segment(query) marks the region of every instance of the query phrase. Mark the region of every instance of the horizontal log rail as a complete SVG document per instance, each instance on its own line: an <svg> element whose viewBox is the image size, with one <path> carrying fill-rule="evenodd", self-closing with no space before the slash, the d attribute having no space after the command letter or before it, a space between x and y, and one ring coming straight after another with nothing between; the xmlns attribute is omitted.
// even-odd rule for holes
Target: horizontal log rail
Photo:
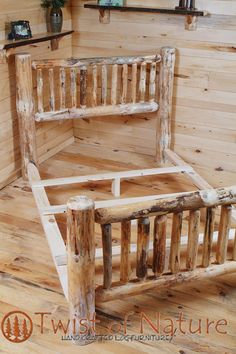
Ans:
<svg viewBox="0 0 236 354"><path fill-rule="evenodd" d="M38 113L35 114L35 120L38 122L53 121L62 120L79 119L96 117L100 116L121 115L128 115L144 113L150 113L158 111L158 104L155 102L141 102L133 104L131 103L115 105L99 106L95 107L73 108L62 109L58 111L53 111Z"/></svg>
<svg viewBox="0 0 236 354"><path fill-rule="evenodd" d="M222 205L236 204L236 186L232 186L230 187L197 191L192 193L187 193L179 197L174 196L170 198L153 201L142 202L129 205L97 209L95 212L95 221L100 224L103 224L121 222L127 220L133 220L148 216L161 215L172 213L176 213L188 210L194 210L206 207L212 207Z"/></svg>
<svg viewBox="0 0 236 354"><path fill-rule="evenodd" d="M126 284L118 283L113 283L113 286L109 289L103 289L101 286L96 289L96 303L100 303L120 299L126 296L132 296L140 294L155 288L161 290L165 288L169 288L173 287L189 282L195 282L199 280L207 279L225 274L230 274L236 272L236 262L230 262L230 261L220 265L214 264L207 268L197 268L192 271L187 271L175 274L163 275L157 279L153 276L147 277L145 281L133 280Z"/></svg>
<svg viewBox="0 0 236 354"><path fill-rule="evenodd" d="M121 65L127 64L129 65L137 63L137 64L145 62L150 63L157 62L155 63L161 62L161 55L151 55L149 56L123 56L106 57L86 58L78 59L74 58L64 59L58 59L38 60L32 61L32 68L35 69L55 67L69 67L67 68L76 67L80 67L98 65L112 65L116 64Z"/></svg>

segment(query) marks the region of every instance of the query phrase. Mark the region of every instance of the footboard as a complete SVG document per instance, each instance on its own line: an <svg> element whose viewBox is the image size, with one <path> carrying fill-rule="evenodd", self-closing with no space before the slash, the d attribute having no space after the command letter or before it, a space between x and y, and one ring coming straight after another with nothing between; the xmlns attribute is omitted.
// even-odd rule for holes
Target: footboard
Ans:
<svg viewBox="0 0 236 354"><path fill-rule="evenodd" d="M68 262L69 300L71 308L71 315L78 313L80 318L88 318L95 310L95 250L94 227L95 223L100 224L102 233L103 275L103 283L96 288L96 302L108 301L127 296L142 293L155 287L159 289L202 278L215 276L230 272L236 271L236 245L235 230L230 230L231 222L232 205L236 203L236 186L231 187L193 192L164 199L155 200L120 206L96 209L94 202L84 197L72 198L68 204ZM112 230L115 223L121 223L120 268L120 280L113 281L113 265ZM181 242L183 215L187 211L188 231L186 246L183 252L181 248ZM206 217L203 235L200 235L200 209L206 209ZM136 230L131 226L132 220L137 220L136 245L131 245L131 233ZM134 265L135 273L131 271L131 250L136 253ZM216 229L215 216L217 207L219 207L220 215L218 225ZM169 236L167 230L167 223L171 231ZM151 239L151 230L153 230L153 236ZM116 248L115 256L119 253Z"/></svg>

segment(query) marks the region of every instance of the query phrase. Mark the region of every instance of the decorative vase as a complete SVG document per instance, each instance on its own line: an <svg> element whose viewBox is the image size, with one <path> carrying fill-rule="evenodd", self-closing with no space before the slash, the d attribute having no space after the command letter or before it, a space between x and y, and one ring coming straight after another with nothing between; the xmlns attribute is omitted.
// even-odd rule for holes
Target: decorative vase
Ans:
<svg viewBox="0 0 236 354"><path fill-rule="evenodd" d="M63 13L61 9L62 8L52 8L50 14L50 22L51 32L55 33L56 32L61 32L63 23Z"/></svg>
<svg viewBox="0 0 236 354"><path fill-rule="evenodd" d="M51 27L50 14L51 10L52 9L48 8L46 9L45 9L46 25L47 32L51 33L49 32L51 32Z"/></svg>

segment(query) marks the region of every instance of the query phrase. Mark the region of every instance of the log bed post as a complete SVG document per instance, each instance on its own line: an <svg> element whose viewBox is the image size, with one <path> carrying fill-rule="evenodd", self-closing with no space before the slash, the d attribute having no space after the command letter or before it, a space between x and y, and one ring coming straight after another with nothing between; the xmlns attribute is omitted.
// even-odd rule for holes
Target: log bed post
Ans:
<svg viewBox="0 0 236 354"><path fill-rule="evenodd" d="M86 345L93 341L93 338L95 334L94 328L91 321L94 317L95 313L95 256L94 217L94 202L86 197L82 196L69 199L67 206L67 241L68 263L68 295L70 314L70 334L76 337L75 343L81 345ZM87 325L88 331L84 334L85 327L78 322L84 318L83 324ZM83 339L83 335L89 337Z"/></svg>
<svg viewBox="0 0 236 354"><path fill-rule="evenodd" d="M20 142L21 153L22 163L22 171L23 179L27 180L27 165L31 162L37 165L36 137L34 114L33 90L31 57L29 53L16 54L16 96L17 96L16 103L19 124Z"/></svg>
<svg viewBox="0 0 236 354"><path fill-rule="evenodd" d="M160 63L159 76L159 106L157 124L157 133L156 158L159 164L164 164L166 161L165 150L170 148L171 138L171 125L172 105L173 83L174 76L175 54L175 49L170 47L162 47L161 52L162 62Z"/></svg>

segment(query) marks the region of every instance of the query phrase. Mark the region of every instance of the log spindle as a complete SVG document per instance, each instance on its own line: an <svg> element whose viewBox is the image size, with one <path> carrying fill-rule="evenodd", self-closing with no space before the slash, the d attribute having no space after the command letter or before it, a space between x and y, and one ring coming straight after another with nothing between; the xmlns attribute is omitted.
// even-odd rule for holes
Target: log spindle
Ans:
<svg viewBox="0 0 236 354"><path fill-rule="evenodd" d="M155 101L156 93L156 62L152 62L150 66L150 72L149 89L149 100L150 102L154 102Z"/></svg>
<svg viewBox="0 0 236 354"><path fill-rule="evenodd" d="M60 69L60 88L59 86L60 94L60 109L65 109L66 103L66 74L65 69L66 68L62 67Z"/></svg>
<svg viewBox="0 0 236 354"><path fill-rule="evenodd" d="M120 270L120 278L121 282L126 283L129 281L130 271L131 273L130 254L131 233L131 222L129 221L125 221L121 223L121 249Z"/></svg>
<svg viewBox="0 0 236 354"><path fill-rule="evenodd" d="M171 125L172 107L173 85L174 72L175 56L175 49L173 48L165 47L161 49L162 62L160 63L159 78L159 98L159 108L157 118L157 152L156 156L157 160L160 164L164 164L166 161L165 150L170 148L171 140Z"/></svg>
<svg viewBox="0 0 236 354"><path fill-rule="evenodd" d="M170 258L169 267L172 273L177 273L180 269L180 244L181 238L182 224L183 214L184 213L180 212L178 213L174 213L173 216L172 226L171 239L170 254Z"/></svg>
<svg viewBox="0 0 236 354"><path fill-rule="evenodd" d="M20 142L22 165L22 174L24 179L27 180L27 167L30 161L36 165L37 165L36 135L35 126L34 112L33 93L32 70L31 57L29 53L16 54L16 79L17 89L16 94L17 98L16 103L18 116L20 137Z"/></svg>
<svg viewBox="0 0 236 354"><path fill-rule="evenodd" d="M55 96L54 79L54 72L53 68L50 68L49 71L49 88L50 94L49 101L50 111L55 111Z"/></svg>
<svg viewBox="0 0 236 354"><path fill-rule="evenodd" d="M121 81L122 79L121 88L122 92L121 93L121 104L125 104L127 101L128 85L128 66L127 64L123 64L122 68L122 72Z"/></svg>
<svg viewBox="0 0 236 354"><path fill-rule="evenodd" d="M221 264L225 263L227 255L227 250L229 233L230 229L232 212L232 208L231 204L226 206L222 206L221 211L218 239L217 245L216 258L217 263Z"/></svg>
<svg viewBox="0 0 236 354"><path fill-rule="evenodd" d="M235 262L236 260L236 229L235 231L234 241L233 248L233 253L232 258Z"/></svg>
<svg viewBox="0 0 236 354"><path fill-rule="evenodd" d="M165 215L163 216L157 216L154 221L154 228L153 249L153 272L155 276L157 276L161 275L164 271L165 267L166 249L166 236L167 220L167 216Z"/></svg>
<svg viewBox="0 0 236 354"><path fill-rule="evenodd" d="M68 294L71 324L70 329L70 334L79 337L84 328L79 322L82 319L87 319L86 324L89 329L88 335L90 335L92 339L83 339L83 338L76 340L76 344L82 345L89 344L93 339L94 333L92 324L89 320L94 318L95 310L95 246L94 209L95 207L94 202L86 197L81 196L72 198L68 201L67 208L67 242L68 264ZM75 318L75 327L73 324Z"/></svg>
<svg viewBox="0 0 236 354"><path fill-rule="evenodd" d="M137 97L137 63L133 63L135 64L132 64L132 76L131 91L132 99L132 103L136 103Z"/></svg>
<svg viewBox="0 0 236 354"><path fill-rule="evenodd" d="M102 232L103 255L103 285L104 289L108 289L111 287L112 281L112 225L110 224L106 224L101 226Z"/></svg>
<svg viewBox="0 0 236 354"><path fill-rule="evenodd" d="M71 104L72 108L76 108L77 106L77 84L76 86L77 79L76 81L77 73L76 68L71 68L70 71L70 86Z"/></svg>
<svg viewBox="0 0 236 354"><path fill-rule="evenodd" d="M147 72L146 74L147 66L146 62L142 62L144 63L141 63L140 74L140 82L139 86L140 98L140 102L145 102L146 90L146 80Z"/></svg>
<svg viewBox="0 0 236 354"><path fill-rule="evenodd" d="M98 77L97 66L95 65L93 65L92 70L92 80L93 84L92 95L92 107L96 107L97 105L97 97L98 81Z"/></svg>
<svg viewBox="0 0 236 354"><path fill-rule="evenodd" d="M150 228L150 222L149 218L142 218L138 220L138 230L137 245L136 266L136 274L139 279L139 280L143 280L146 278L148 269L148 250L149 246Z"/></svg>
<svg viewBox="0 0 236 354"><path fill-rule="evenodd" d="M212 248L213 237L215 220L215 214L216 208L207 208L206 215L205 227L204 234L203 249L202 262L202 266L206 268L210 265L211 254Z"/></svg>
<svg viewBox="0 0 236 354"><path fill-rule="evenodd" d="M108 76L107 67L106 65L102 65L102 88L101 97L102 105L104 105L104 107L107 103L107 90Z"/></svg>
<svg viewBox="0 0 236 354"><path fill-rule="evenodd" d="M116 64L115 63L112 67L112 79L111 96L111 103L112 105L116 105L117 103L117 91L118 75L118 65Z"/></svg>
<svg viewBox="0 0 236 354"><path fill-rule="evenodd" d="M82 108L86 108L87 102L87 67L85 66L80 69L80 107Z"/></svg>
<svg viewBox="0 0 236 354"><path fill-rule="evenodd" d="M197 265L198 245L199 235L200 215L200 210L193 210L189 212L189 216L188 235L187 256L186 261L186 266L187 270L193 270L195 269Z"/></svg>
<svg viewBox="0 0 236 354"><path fill-rule="evenodd" d="M38 106L38 112L40 113L44 112L43 99L43 78L42 69L37 69L37 90Z"/></svg>

